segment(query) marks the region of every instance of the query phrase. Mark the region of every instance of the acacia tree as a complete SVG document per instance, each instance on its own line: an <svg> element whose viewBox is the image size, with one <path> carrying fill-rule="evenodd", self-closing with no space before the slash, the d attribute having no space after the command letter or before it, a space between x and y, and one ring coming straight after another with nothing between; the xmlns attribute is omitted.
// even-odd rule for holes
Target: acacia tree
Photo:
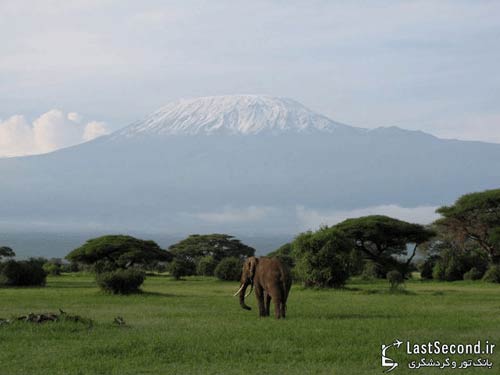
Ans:
<svg viewBox="0 0 500 375"><path fill-rule="evenodd" d="M213 261L215 267L222 259L232 257L242 259L255 254L255 249L244 244L239 240L230 235L224 234L212 234L204 235L194 234L169 247L169 250L175 259L183 263L187 262L192 263L192 267L189 267L191 274L195 273L197 263L203 258L210 257Z"/></svg>
<svg viewBox="0 0 500 375"><path fill-rule="evenodd" d="M5 257L6 258L15 257L15 253L12 249L12 248L5 246L1 246L0 249L0 260Z"/></svg>
<svg viewBox="0 0 500 375"><path fill-rule="evenodd" d="M154 241L138 239L130 236L122 235L108 235L89 240L82 246L69 253L65 258L71 261L92 265L100 263L105 263L108 269L127 268L137 264L144 265L159 261L170 261L172 258L168 251L161 249Z"/></svg>
<svg viewBox="0 0 500 375"><path fill-rule="evenodd" d="M442 231L450 234L464 242L471 239L487 252L491 262L496 263L500 263L500 189L496 189L463 195L453 205L440 207L436 212L444 216L435 222L436 226Z"/></svg>
<svg viewBox="0 0 500 375"><path fill-rule="evenodd" d="M374 262L383 268L389 265L395 265L405 273L409 271L409 267L420 245L430 240L435 234L434 230L429 229L422 225L410 223L383 215L373 215L351 219L347 219L334 227L352 241L353 246L357 249L368 259ZM402 263L397 261L396 257L407 256L406 261ZM408 253L408 246L414 245L409 255Z"/></svg>

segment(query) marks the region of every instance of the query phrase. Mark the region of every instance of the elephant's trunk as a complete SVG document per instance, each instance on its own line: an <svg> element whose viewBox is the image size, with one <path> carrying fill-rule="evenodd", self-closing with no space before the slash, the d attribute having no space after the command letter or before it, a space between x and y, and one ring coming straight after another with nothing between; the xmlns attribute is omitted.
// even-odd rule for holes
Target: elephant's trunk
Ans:
<svg viewBox="0 0 500 375"><path fill-rule="evenodd" d="M246 295L245 295L247 287L248 287L249 283L245 283L241 289L239 293L239 297L240 305L243 309L250 310L251 310L251 307L245 304L245 299ZM251 283L251 289L249 295L253 289L253 283Z"/></svg>

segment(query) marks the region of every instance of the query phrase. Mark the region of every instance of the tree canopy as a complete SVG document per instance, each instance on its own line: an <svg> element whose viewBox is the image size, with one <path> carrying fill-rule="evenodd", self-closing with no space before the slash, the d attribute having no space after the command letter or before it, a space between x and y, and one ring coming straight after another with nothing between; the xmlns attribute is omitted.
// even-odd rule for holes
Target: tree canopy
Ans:
<svg viewBox="0 0 500 375"><path fill-rule="evenodd" d="M1 246L0 249L0 260L5 257L8 258L13 257L15 256L15 252L12 249L12 248L5 246Z"/></svg>
<svg viewBox="0 0 500 375"><path fill-rule="evenodd" d="M217 262L228 257L235 257L242 258L255 255L255 249L244 244L239 240L230 235L224 234L212 234L204 235L194 234L169 247L169 251L177 258L183 258L193 262L195 262L202 257L210 256Z"/></svg>
<svg viewBox="0 0 500 375"><path fill-rule="evenodd" d="M85 244L69 253L65 258L71 261L80 262L86 264L95 264L101 261L107 262L115 268L127 268L135 264L146 264L159 261L167 261L171 260L171 254L167 251L160 248L154 241L138 239L130 236L122 235L108 235L88 240Z"/></svg>
<svg viewBox="0 0 500 375"><path fill-rule="evenodd" d="M464 241L471 240L475 242L487 252L493 262L500 263L500 189L496 189L463 195L453 205L441 207L436 211L444 217L437 220L435 224L441 230L449 233Z"/></svg>
<svg viewBox="0 0 500 375"><path fill-rule="evenodd" d="M405 264L409 265L415 255L418 246L423 243L430 240L435 234L433 230L427 228L422 225L410 223L383 215L371 215L352 219L348 219L340 223L335 226L338 230L353 241L354 246L364 254L369 259L378 263L383 263L388 260L392 260L394 256L398 256L407 255L407 246L413 243L414 247Z"/></svg>

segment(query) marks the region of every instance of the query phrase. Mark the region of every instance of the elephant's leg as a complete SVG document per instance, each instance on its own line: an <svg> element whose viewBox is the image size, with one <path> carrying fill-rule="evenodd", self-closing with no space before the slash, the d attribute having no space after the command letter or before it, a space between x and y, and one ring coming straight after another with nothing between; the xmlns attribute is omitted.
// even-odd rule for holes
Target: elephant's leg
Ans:
<svg viewBox="0 0 500 375"><path fill-rule="evenodd" d="M275 318L278 319L282 318L281 317L281 299L276 298L274 300Z"/></svg>
<svg viewBox="0 0 500 375"><path fill-rule="evenodd" d="M271 295L266 292L265 295L265 310L266 316L270 316L270 311Z"/></svg>
<svg viewBox="0 0 500 375"><path fill-rule="evenodd" d="M286 303L287 302L283 301L281 303L281 316L282 318L286 318Z"/></svg>
<svg viewBox="0 0 500 375"><path fill-rule="evenodd" d="M261 317L265 316L265 312L264 295L263 287L257 286L255 288L255 294L256 296L259 309L259 316Z"/></svg>

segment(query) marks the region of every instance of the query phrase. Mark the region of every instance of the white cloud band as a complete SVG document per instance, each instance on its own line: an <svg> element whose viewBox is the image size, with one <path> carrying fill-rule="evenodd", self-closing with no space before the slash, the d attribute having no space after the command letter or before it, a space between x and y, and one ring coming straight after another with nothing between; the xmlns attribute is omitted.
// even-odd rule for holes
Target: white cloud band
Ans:
<svg viewBox="0 0 500 375"><path fill-rule="evenodd" d="M66 114L62 111L54 109L41 115L30 124L23 115L14 115L4 121L0 121L0 157L9 157L39 154L50 152L62 148L67 147L91 140L98 137L109 133L107 125L103 122L92 121L87 123L83 123L83 118L78 114L73 112Z"/></svg>

